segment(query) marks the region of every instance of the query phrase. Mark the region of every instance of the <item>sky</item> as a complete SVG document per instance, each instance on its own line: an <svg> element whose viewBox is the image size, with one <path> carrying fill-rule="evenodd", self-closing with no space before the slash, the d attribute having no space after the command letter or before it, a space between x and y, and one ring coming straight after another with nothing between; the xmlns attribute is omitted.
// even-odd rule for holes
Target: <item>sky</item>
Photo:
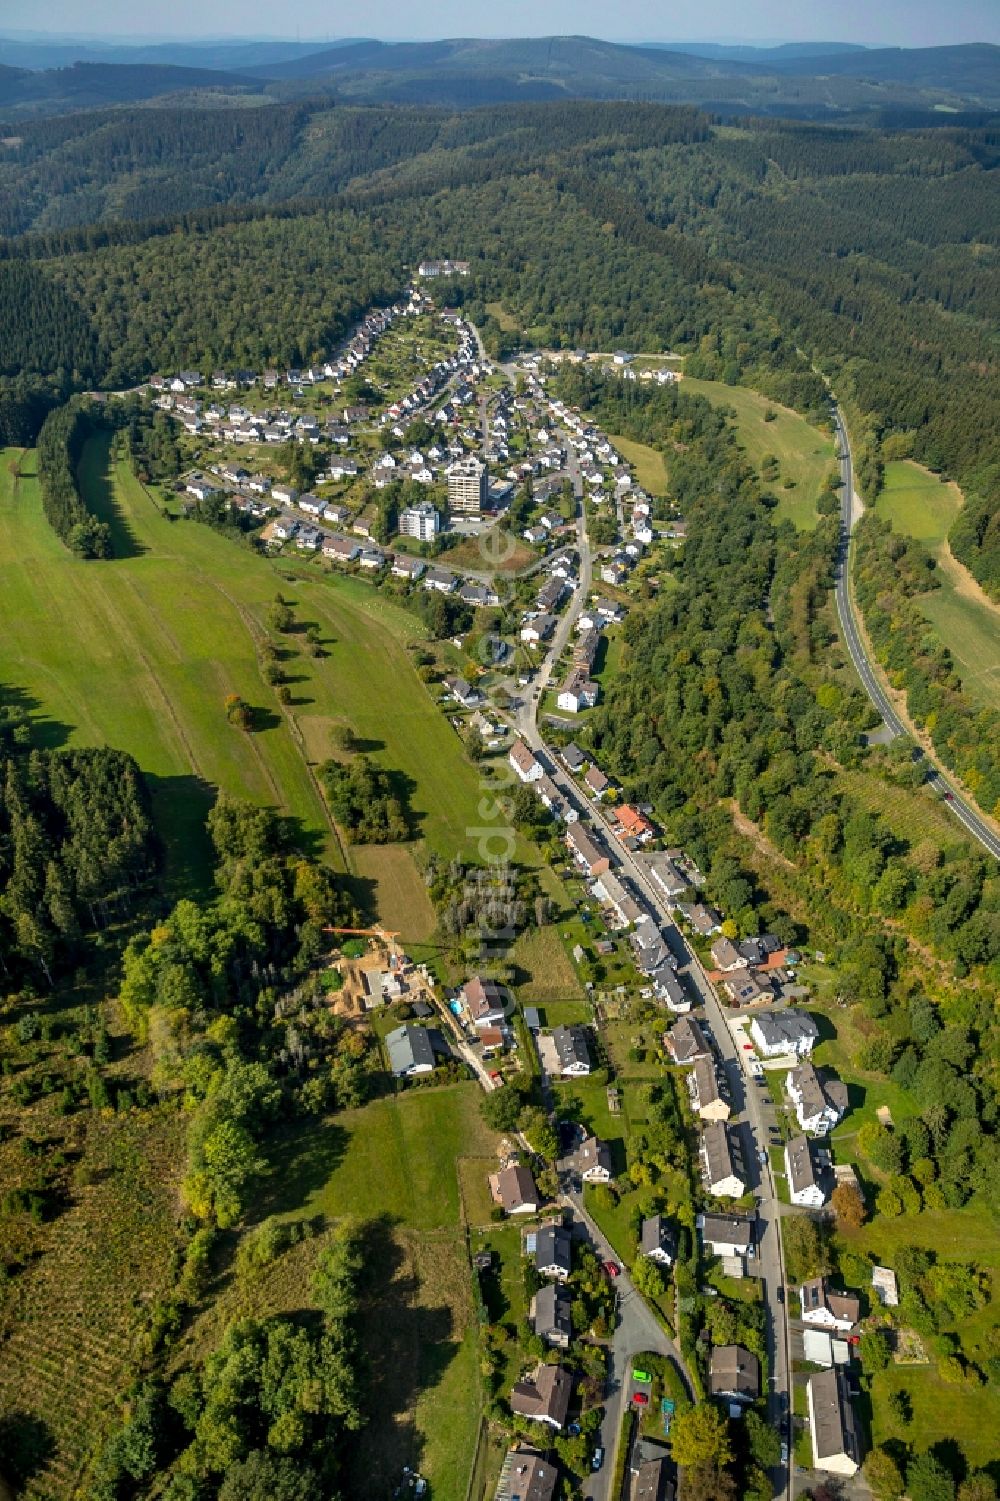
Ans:
<svg viewBox="0 0 1000 1501"><path fill-rule="evenodd" d="M367 0L363 8L333 4L326 0L294 0L278 9L268 0L173 0L158 11L129 0L45 0L0 0L0 32L28 31L79 36L113 35L115 39L163 37L281 37L322 40L362 35L390 40L477 36L529 36L576 33L618 41L851 41L874 45L924 46L974 41L1000 43L1000 0L797 0L621 0L450 0L436 0L422 7L398 0Z"/></svg>

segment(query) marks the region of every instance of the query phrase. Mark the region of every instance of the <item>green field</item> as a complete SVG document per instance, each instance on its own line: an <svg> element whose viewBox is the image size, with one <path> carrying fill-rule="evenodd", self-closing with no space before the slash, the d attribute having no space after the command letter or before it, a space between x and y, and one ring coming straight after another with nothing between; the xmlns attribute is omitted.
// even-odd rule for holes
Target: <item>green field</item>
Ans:
<svg viewBox="0 0 1000 1501"><path fill-rule="evenodd" d="M669 485L667 470L662 454L652 447L619 435L609 434L609 439L622 455L633 467L639 484L651 495L664 496L668 493Z"/></svg>
<svg viewBox="0 0 1000 1501"><path fill-rule="evenodd" d="M819 519L816 504L833 469L834 447L832 436L814 427L799 414L747 388L684 377L682 391L704 396L715 404L732 407L739 437L750 462L759 471L766 456L772 455L779 461L780 479L770 487L778 500L776 518L791 520L801 531L813 528ZM775 412L773 421L765 422L765 412ZM791 481L793 488L785 489L785 483Z"/></svg>
<svg viewBox="0 0 1000 1501"><path fill-rule="evenodd" d="M274 1155L270 1190L259 1209L295 1219L334 1221L347 1214L374 1223L372 1259L378 1274L371 1284L362 1337L371 1368L372 1417L352 1457L350 1494L364 1494L363 1478L375 1494L389 1493L406 1463L426 1474L435 1496L464 1498L474 1453L480 1413L478 1345L459 1183L459 1168L464 1159L495 1163L495 1138L481 1120L478 1085L470 1084L418 1089L374 1101L290 1138Z"/></svg>
<svg viewBox="0 0 1000 1501"><path fill-rule="evenodd" d="M965 568L953 557L946 536L963 503L960 489L910 461L894 461L886 465L885 484L877 503L878 513L890 520L895 530L923 543L937 562L940 588L920 598L920 607L954 657L969 697L978 705L1000 709L1000 607L991 602Z"/></svg>
<svg viewBox="0 0 1000 1501"><path fill-rule="evenodd" d="M466 831L477 824L477 779L454 732L417 676L404 646L422 634L416 618L360 581L332 577L319 565L265 559L196 523L168 520L123 462L109 465L107 439L94 439L86 449L81 475L94 508L113 521L119 555L110 563L80 563L61 546L42 516L33 455L7 451L0 461L0 545L4 631L0 635L0 678L33 701L42 737L51 745L108 743L131 752L150 779L158 821L168 844L169 875L176 890L204 883L211 862L202 824L217 787L288 810L335 864L345 863L308 764L326 758L331 724L346 720L373 755L408 778L418 836L449 856L467 845ZM428 931L428 905L407 850L372 850L358 861L381 903L380 918L418 938ZM312 659L295 634L280 641L293 699L286 713L262 678L258 658L267 607L279 589L292 601L298 622L319 624L326 655ZM234 691L259 711L260 727L249 736L227 725L222 701Z"/></svg>

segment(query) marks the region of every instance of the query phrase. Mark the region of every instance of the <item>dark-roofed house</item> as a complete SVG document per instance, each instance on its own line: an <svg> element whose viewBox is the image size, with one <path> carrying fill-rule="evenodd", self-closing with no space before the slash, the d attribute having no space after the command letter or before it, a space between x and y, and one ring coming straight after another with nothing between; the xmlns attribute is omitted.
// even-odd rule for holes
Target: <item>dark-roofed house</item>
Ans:
<svg viewBox="0 0 1000 1501"><path fill-rule="evenodd" d="M435 1062L433 1044L429 1029L413 1025L404 1024L387 1034L385 1041L392 1073L398 1078L431 1072Z"/></svg>
<svg viewBox="0 0 1000 1501"><path fill-rule="evenodd" d="M857 1295L838 1291L830 1286L825 1278L819 1277L804 1283L801 1289L801 1315L804 1323L848 1334L859 1320L861 1311L860 1299Z"/></svg>
<svg viewBox="0 0 1000 1501"><path fill-rule="evenodd" d="M817 1175L808 1140L803 1134L787 1140L784 1153L786 1174L791 1202L801 1207L818 1208L825 1203L826 1195Z"/></svg>
<svg viewBox="0 0 1000 1501"><path fill-rule="evenodd" d="M712 1347L709 1377L709 1389L712 1396L724 1398L734 1402L755 1401L760 1394L760 1366L758 1358L738 1343Z"/></svg>
<svg viewBox="0 0 1000 1501"><path fill-rule="evenodd" d="M693 1108L703 1121L727 1121L731 1114L730 1100L724 1092L714 1061L711 1057L702 1057L695 1061L694 1069L688 1076L689 1089Z"/></svg>
<svg viewBox="0 0 1000 1501"><path fill-rule="evenodd" d="M814 1468L849 1477L858 1471L861 1461L861 1442L859 1428L853 1407L846 1375L841 1367L834 1366L811 1377L807 1384L807 1403Z"/></svg>
<svg viewBox="0 0 1000 1501"><path fill-rule="evenodd" d="M654 1215L644 1219L642 1224L639 1247L640 1253L663 1266L670 1266L676 1258L676 1237L668 1221L661 1215Z"/></svg>
<svg viewBox="0 0 1000 1501"><path fill-rule="evenodd" d="M561 758L569 771L574 774L578 773L585 763L586 759L578 746L571 742L560 751Z"/></svg>
<svg viewBox="0 0 1000 1501"><path fill-rule="evenodd" d="M758 1050L766 1057L779 1057L785 1054L795 1054L801 1057L811 1052L819 1036L819 1030L815 1021L808 1013L789 1007L781 1010L762 1012L754 1017L750 1027L751 1036Z"/></svg>
<svg viewBox="0 0 1000 1501"><path fill-rule="evenodd" d="M546 1283L535 1295L531 1304L530 1316L535 1334L550 1346L565 1349L570 1345L572 1334L571 1299L569 1293L556 1283Z"/></svg>
<svg viewBox="0 0 1000 1501"><path fill-rule="evenodd" d="M554 1501L558 1476L557 1467L534 1450L521 1447L509 1451L504 1461L496 1494L496 1501Z"/></svg>
<svg viewBox="0 0 1000 1501"><path fill-rule="evenodd" d="M517 1415L547 1424L557 1430L561 1430L566 1421L571 1397L573 1382L572 1373L557 1365L543 1364L539 1365L534 1375L517 1382L511 1392L510 1403L512 1411Z"/></svg>
<svg viewBox="0 0 1000 1501"><path fill-rule="evenodd" d="M812 1063L805 1061L789 1071L786 1077L786 1087L795 1107L797 1119L802 1130L812 1135L826 1135L846 1112L848 1100L846 1086L838 1079L822 1080Z"/></svg>
<svg viewBox="0 0 1000 1501"><path fill-rule="evenodd" d="M591 1063L585 1029L578 1025L561 1025L554 1028L551 1034L557 1057L560 1075L581 1077L591 1073Z"/></svg>
<svg viewBox="0 0 1000 1501"><path fill-rule="evenodd" d="M609 1144L591 1135L580 1144L574 1155L573 1162L574 1167L584 1181L595 1183L609 1183L613 1176L612 1156Z"/></svg>
<svg viewBox="0 0 1000 1501"><path fill-rule="evenodd" d="M703 1180L708 1191L719 1197L741 1198L746 1192L748 1186L738 1140L734 1132L723 1122L712 1121L705 1124L701 1137L700 1150Z"/></svg>
<svg viewBox="0 0 1000 1501"><path fill-rule="evenodd" d="M572 1238L569 1229L560 1224L543 1226L537 1231L535 1239L535 1252L536 1266L540 1275L546 1278L559 1281L567 1281L572 1269Z"/></svg>
<svg viewBox="0 0 1000 1501"><path fill-rule="evenodd" d="M506 1013L507 1001L507 993L502 985L492 980L474 976L461 989L466 1008L473 1023L478 1028L494 1026L503 1020Z"/></svg>
<svg viewBox="0 0 1000 1501"><path fill-rule="evenodd" d="M630 1463L632 1482L630 1501L675 1501L676 1491L674 1478L675 1468L665 1447L645 1438L639 1438L634 1445Z"/></svg>
<svg viewBox="0 0 1000 1501"><path fill-rule="evenodd" d="M669 1030L666 1041L667 1048L675 1062L679 1064L687 1064L695 1062L699 1058L710 1058L711 1050L698 1022L687 1016L682 1016Z"/></svg>
<svg viewBox="0 0 1000 1501"><path fill-rule="evenodd" d="M510 1165L491 1176L489 1181L493 1198L508 1214L527 1213L534 1213L539 1207L539 1195L530 1169L524 1166Z"/></svg>
<svg viewBox="0 0 1000 1501"><path fill-rule="evenodd" d="M721 1257L746 1257L753 1248L755 1218L741 1215L706 1214L698 1217L696 1223L701 1235L703 1248L712 1254Z"/></svg>

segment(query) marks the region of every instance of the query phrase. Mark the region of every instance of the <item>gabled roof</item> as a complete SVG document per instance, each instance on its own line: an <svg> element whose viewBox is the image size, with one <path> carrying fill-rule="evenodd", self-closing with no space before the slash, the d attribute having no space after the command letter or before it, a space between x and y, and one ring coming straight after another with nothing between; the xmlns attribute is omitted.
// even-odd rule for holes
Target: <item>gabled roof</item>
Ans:
<svg viewBox="0 0 1000 1501"><path fill-rule="evenodd" d="M821 1465L824 1459L846 1454L856 1465L860 1463L860 1436L846 1378L841 1368L835 1366L810 1377L808 1384L810 1425L816 1462Z"/></svg>
<svg viewBox="0 0 1000 1501"><path fill-rule="evenodd" d="M538 1204L539 1196L531 1171L525 1166L515 1165L502 1169L497 1176L497 1188L502 1206L508 1212L515 1211L525 1206Z"/></svg>
<svg viewBox="0 0 1000 1501"><path fill-rule="evenodd" d="M568 1337L572 1336L571 1297L558 1283L545 1283L535 1295L534 1327L537 1334L555 1333Z"/></svg>
<svg viewBox="0 0 1000 1501"><path fill-rule="evenodd" d="M788 1140L785 1151L790 1193L794 1195L816 1186L817 1179L807 1138L802 1134Z"/></svg>
<svg viewBox="0 0 1000 1501"><path fill-rule="evenodd" d="M590 1068L590 1057L584 1027L575 1025L569 1026L560 1025L553 1029L552 1036L561 1067L565 1069L574 1064L584 1064Z"/></svg>
<svg viewBox="0 0 1000 1501"><path fill-rule="evenodd" d="M434 1050L428 1029L417 1026L404 1024L387 1034L384 1040L389 1056L391 1069L395 1073L405 1072L414 1067L434 1067Z"/></svg>
<svg viewBox="0 0 1000 1501"><path fill-rule="evenodd" d="M542 1226L536 1233L535 1246L536 1265L539 1269L555 1267L569 1274L572 1263L572 1238L569 1230L561 1225Z"/></svg>
<svg viewBox="0 0 1000 1501"><path fill-rule="evenodd" d="M749 1216L712 1214L705 1213L701 1218L699 1224L704 1243L727 1244L749 1249L753 1241L754 1229L754 1219Z"/></svg>
<svg viewBox="0 0 1000 1501"><path fill-rule="evenodd" d="M841 1322L857 1323L860 1317L861 1309L860 1297L856 1294L839 1291L831 1287L825 1278L819 1277L804 1283L801 1289L801 1303L803 1315L824 1308L828 1309L832 1316Z"/></svg>
<svg viewBox="0 0 1000 1501"><path fill-rule="evenodd" d="M733 1395L753 1400L760 1394L760 1362L754 1354L738 1344L713 1346L710 1363L709 1388L713 1396Z"/></svg>
<svg viewBox="0 0 1000 1501"><path fill-rule="evenodd" d="M538 1367L533 1376L517 1382L511 1391L510 1404L513 1412L521 1416L552 1423L555 1427L562 1427L566 1421L571 1397L573 1382L573 1374L557 1364L553 1365L543 1363Z"/></svg>
<svg viewBox="0 0 1000 1501"><path fill-rule="evenodd" d="M657 1251L664 1252L673 1258L676 1252L676 1239L672 1228L667 1220L661 1215L654 1215L644 1219L642 1224L639 1249L642 1254L647 1255Z"/></svg>

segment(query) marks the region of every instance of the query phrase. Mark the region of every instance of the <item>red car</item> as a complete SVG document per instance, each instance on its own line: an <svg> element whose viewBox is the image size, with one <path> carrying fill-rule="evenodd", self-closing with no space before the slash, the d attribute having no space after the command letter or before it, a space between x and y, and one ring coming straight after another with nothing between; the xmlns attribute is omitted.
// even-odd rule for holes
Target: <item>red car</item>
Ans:
<svg viewBox="0 0 1000 1501"><path fill-rule="evenodd" d="M612 1278L617 1278L620 1274L620 1268L615 1262L608 1260L603 1263L603 1268L607 1275Z"/></svg>
<svg viewBox="0 0 1000 1501"><path fill-rule="evenodd" d="M646 1406L649 1402L649 1398L646 1393L637 1391L632 1394L632 1403L637 1406Z"/></svg>

